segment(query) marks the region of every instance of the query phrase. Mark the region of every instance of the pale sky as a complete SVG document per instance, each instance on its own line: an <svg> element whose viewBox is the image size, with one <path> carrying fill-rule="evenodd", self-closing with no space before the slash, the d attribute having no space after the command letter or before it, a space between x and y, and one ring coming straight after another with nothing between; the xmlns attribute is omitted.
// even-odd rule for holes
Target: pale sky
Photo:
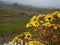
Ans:
<svg viewBox="0 0 60 45"><path fill-rule="evenodd" d="M43 7L51 7L56 8L60 8L60 0L0 0L0 1L11 2L9 3L14 2L16 2L20 4L30 5L34 6Z"/></svg>

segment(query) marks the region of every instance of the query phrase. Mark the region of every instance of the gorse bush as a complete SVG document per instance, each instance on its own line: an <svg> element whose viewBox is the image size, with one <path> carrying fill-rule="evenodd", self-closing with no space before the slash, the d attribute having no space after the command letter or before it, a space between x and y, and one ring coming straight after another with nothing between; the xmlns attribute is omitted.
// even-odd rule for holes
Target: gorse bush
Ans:
<svg viewBox="0 0 60 45"><path fill-rule="evenodd" d="M59 39L59 35L57 35L57 33L60 29L60 12L58 11L54 11L56 12L45 14L34 15L27 24L26 27L27 28L33 28L34 32L35 30L39 36L40 40L41 41L47 42L46 41L50 43L51 42L56 43L60 40L57 39Z"/></svg>
<svg viewBox="0 0 60 45"><path fill-rule="evenodd" d="M31 45L30 43L32 43L32 45L35 45L34 43L36 43L36 45L45 45L45 44L48 44L48 45L54 45L54 44L57 44L58 41L59 41L59 35L57 33L60 33L59 31L60 30L60 22L59 21L60 21L60 12L59 11L53 12L53 13L48 13L48 14L39 14L39 15L35 15L30 19L30 21L26 24L26 28L29 28L29 29L31 28L31 29L33 29L35 33L33 34L33 33L31 33L32 31L31 32L23 32L22 34L20 34L14 37L12 41L14 43L14 42L21 43L21 40L23 40L24 42L26 42ZM37 34L37 36L34 36L35 34ZM33 43L33 42L35 42ZM59 23L58 23L59 22Z"/></svg>

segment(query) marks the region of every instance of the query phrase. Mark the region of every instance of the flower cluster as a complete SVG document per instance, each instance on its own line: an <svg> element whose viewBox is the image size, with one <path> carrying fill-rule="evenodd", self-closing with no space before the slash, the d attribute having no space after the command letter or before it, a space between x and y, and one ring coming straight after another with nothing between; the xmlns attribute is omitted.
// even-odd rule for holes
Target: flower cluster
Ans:
<svg viewBox="0 0 60 45"><path fill-rule="evenodd" d="M35 28L33 29L35 29L39 32L41 33L38 33L42 35L41 39L43 36L45 38L46 37L50 38L50 40L54 41L52 42L57 42L58 36L57 34L56 36L56 32L60 29L60 22L59 24L60 18L60 11L56 11L52 13L44 14L34 15L30 20L28 24L27 22L26 28L33 27ZM54 33L53 34L53 32L54 32Z"/></svg>
<svg viewBox="0 0 60 45"><path fill-rule="evenodd" d="M26 28L34 26L32 27L39 27L42 22L43 24L43 26L45 22L45 26L49 27L52 26L50 25L54 23L51 23L55 20L60 19L60 12L58 11L56 11L56 12L48 14L43 14L35 15L31 18L30 22L26 25Z"/></svg>

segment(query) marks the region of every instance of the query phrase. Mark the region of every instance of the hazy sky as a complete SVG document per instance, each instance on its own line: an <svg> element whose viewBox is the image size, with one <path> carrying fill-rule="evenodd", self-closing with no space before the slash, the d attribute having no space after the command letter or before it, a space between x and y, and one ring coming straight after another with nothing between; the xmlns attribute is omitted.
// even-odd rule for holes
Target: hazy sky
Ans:
<svg viewBox="0 0 60 45"><path fill-rule="evenodd" d="M9 3L14 2L16 2L20 4L31 5L41 7L49 7L60 8L60 0L0 0L0 1L11 2Z"/></svg>

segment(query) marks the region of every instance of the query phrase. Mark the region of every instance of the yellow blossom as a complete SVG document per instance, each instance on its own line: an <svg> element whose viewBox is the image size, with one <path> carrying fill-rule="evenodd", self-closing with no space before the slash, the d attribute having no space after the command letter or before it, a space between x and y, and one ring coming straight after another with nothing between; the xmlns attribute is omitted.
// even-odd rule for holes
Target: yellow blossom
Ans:
<svg viewBox="0 0 60 45"><path fill-rule="evenodd" d="M45 16L45 21L52 21L54 19L52 15L48 14Z"/></svg>
<svg viewBox="0 0 60 45"><path fill-rule="evenodd" d="M60 12L59 11L55 11L57 12L52 13L53 17L56 18L60 18Z"/></svg>
<svg viewBox="0 0 60 45"><path fill-rule="evenodd" d="M60 18L60 14L57 14L57 17Z"/></svg>
<svg viewBox="0 0 60 45"><path fill-rule="evenodd" d="M45 44L35 40L31 41L28 41L28 45L45 45Z"/></svg>
<svg viewBox="0 0 60 45"><path fill-rule="evenodd" d="M12 42L16 42L16 41L18 38L19 37L15 37L12 41Z"/></svg>
<svg viewBox="0 0 60 45"><path fill-rule="evenodd" d="M31 22L30 22L32 26L37 27L41 24L37 21L33 21Z"/></svg>
<svg viewBox="0 0 60 45"><path fill-rule="evenodd" d="M42 16L41 15L40 13L37 17L37 20L40 20Z"/></svg>
<svg viewBox="0 0 60 45"><path fill-rule="evenodd" d="M38 45L37 42L38 41L30 41L29 40L28 45Z"/></svg>
<svg viewBox="0 0 60 45"><path fill-rule="evenodd" d="M37 19L36 18L37 16L36 15L32 17L30 21L36 21Z"/></svg>
<svg viewBox="0 0 60 45"><path fill-rule="evenodd" d="M25 37L23 38L30 40L32 39L32 34L29 32L24 32Z"/></svg>
<svg viewBox="0 0 60 45"><path fill-rule="evenodd" d="M44 14L40 14L37 16L37 20L42 20L45 15Z"/></svg>
<svg viewBox="0 0 60 45"><path fill-rule="evenodd" d="M23 36L23 34L22 34L15 36L12 41L13 42L19 42L17 43L21 42L21 36Z"/></svg>
<svg viewBox="0 0 60 45"><path fill-rule="evenodd" d="M20 43L21 41L20 37L19 39L18 37L17 42Z"/></svg>
<svg viewBox="0 0 60 45"><path fill-rule="evenodd" d="M51 27L51 23L49 22L45 22L47 23L43 24L43 26L50 27Z"/></svg>
<svg viewBox="0 0 60 45"><path fill-rule="evenodd" d="M26 26L26 28L31 27L32 26L29 22Z"/></svg>

